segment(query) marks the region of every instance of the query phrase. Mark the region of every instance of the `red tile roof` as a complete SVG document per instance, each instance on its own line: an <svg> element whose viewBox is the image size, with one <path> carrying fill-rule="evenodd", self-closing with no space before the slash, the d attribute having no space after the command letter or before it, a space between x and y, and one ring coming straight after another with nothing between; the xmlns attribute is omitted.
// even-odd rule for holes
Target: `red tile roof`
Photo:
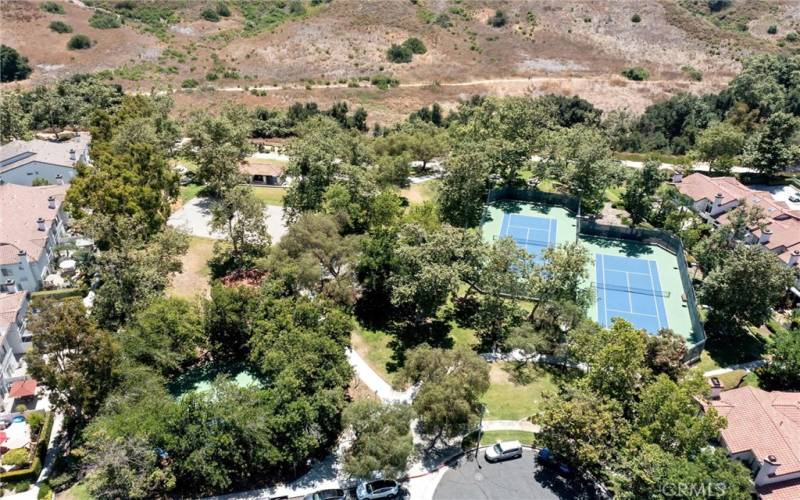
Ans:
<svg viewBox="0 0 800 500"><path fill-rule="evenodd" d="M6 327L15 321L19 310L22 306L27 292L21 291L14 293L0 293L0 332L3 332Z"/></svg>
<svg viewBox="0 0 800 500"><path fill-rule="evenodd" d="M10 385L9 396L13 398L20 398L29 397L35 395L37 386L37 381L34 379L23 380L14 382Z"/></svg>
<svg viewBox="0 0 800 500"><path fill-rule="evenodd" d="M693 173L675 185L678 190L691 198L696 202L704 199L713 202L717 193L723 194L723 204L740 199L746 206L758 206L762 208L765 216L765 227L772 231L769 241L762 245L778 255L781 260L788 263L794 250L800 251L800 211L790 210L788 206L782 202L776 201L767 193L750 189L733 177L711 177L698 173ZM729 221L729 212L720 215L717 219L723 225ZM753 235L760 238L762 231L754 226L751 230Z"/></svg>
<svg viewBox="0 0 800 500"><path fill-rule="evenodd" d="M800 499L800 479L795 479L797 480L788 481L762 486L756 489L762 500L796 500Z"/></svg>
<svg viewBox="0 0 800 500"><path fill-rule="evenodd" d="M722 392L719 400L703 401L704 406L714 406L720 415L726 417L728 424L721 434L727 448L733 454L750 451L760 462L770 455L774 455L780 464L776 472L777 476L800 472L800 393L778 392L770 392L747 386Z"/></svg>

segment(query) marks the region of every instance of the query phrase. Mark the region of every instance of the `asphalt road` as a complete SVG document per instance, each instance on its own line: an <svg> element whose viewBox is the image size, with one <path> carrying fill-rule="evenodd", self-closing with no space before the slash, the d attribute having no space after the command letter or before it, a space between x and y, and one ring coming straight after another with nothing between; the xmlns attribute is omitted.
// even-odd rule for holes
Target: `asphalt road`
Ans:
<svg viewBox="0 0 800 500"><path fill-rule="evenodd" d="M576 480L566 480L546 469L536 466L534 462L534 452L526 448L522 458L495 463L486 463L482 449L479 455L480 469L473 456L460 458L441 479L433 496L433 500L542 500L565 499L593 499L594 495L576 484Z"/></svg>

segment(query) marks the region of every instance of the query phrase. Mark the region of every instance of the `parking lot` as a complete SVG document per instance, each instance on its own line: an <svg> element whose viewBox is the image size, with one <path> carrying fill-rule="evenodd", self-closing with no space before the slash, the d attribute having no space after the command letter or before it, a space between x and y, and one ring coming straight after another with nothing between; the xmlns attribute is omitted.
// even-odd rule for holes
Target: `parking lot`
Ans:
<svg viewBox="0 0 800 500"><path fill-rule="evenodd" d="M535 465L535 452L526 448L521 458L495 463L487 463L481 450L477 463L473 455L463 457L451 465L451 469L444 474L433 496L433 500L542 500L565 499L591 499L596 498L591 489L581 486L579 480L563 478L550 470Z"/></svg>
<svg viewBox="0 0 800 500"><path fill-rule="evenodd" d="M750 185L749 188L759 191L768 192L775 201L780 201L786 204L792 210L800 210L800 202L793 202L789 200L789 197L794 195L800 193L800 190L790 185L778 185L774 186L766 185Z"/></svg>

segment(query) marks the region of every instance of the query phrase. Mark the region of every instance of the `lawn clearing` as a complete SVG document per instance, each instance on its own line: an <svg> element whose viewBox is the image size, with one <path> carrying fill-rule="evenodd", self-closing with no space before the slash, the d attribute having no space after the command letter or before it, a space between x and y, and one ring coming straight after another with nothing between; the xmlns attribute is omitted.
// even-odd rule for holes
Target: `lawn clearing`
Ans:
<svg viewBox="0 0 800 500"><path fill-rule="evenodd" d="M483 398L487 407L485 418L493 420L519 420L524 419L536 413L542 400L542 395L546 392L554 392L556 387L551 375L542 369L536 367L533 381L526 384L516 384L510 374L512 364L507 362L492 364L490 374L491 386Z"/></svg>
<svg viewBox="0 0 800 500"><path fill-rule="evenodd" d="M514 440L518 441L523 445L531 446L534 441L535 433L526 431L503 430L501 431L486 431L481 434L481 445L490 445L500 441L509 441ZM476 431L464 437L462 444L462 448L466 450L473 448L475 445Z"/></svg>
<svg viewBox="0 0 800 500"><path fill-rule="evenodd" d="M208 294L210 287L209 281L210 271L207 261L212 257L215 240L191 236L188 251L182 258L182 272L174 276L171 285L167 291L169 295L177 297L190 298L198 294L204 297Z"/></svg>
<svg viewBox="0 0 800 500"><path fill-rule="evenodd" d="M699 362L692 367L704 372L726 367L735 364L743 363L761 359L766 347L764 341L749 333L736 336L720 338L711 336L707 341Z"/></svg>
<svg viewBox="0 0 800 500"><path fill-rule="evenodd" d="M256 197L268 205L283 206L283 199L286 193L286 189L277 187L265 187L259 186L251 188Z"/></svg>
<svg viewBox="0 0 800 500"><path fill-rule="evenodd" d="M439 180L429 180L424 182L410 185L409 187L405 188L400 191L400 196L407 198L411 205L417 205L433 199L435 195L436 188L440 182Z"/></svg>
<svg viewBox="0 0 800 500"><path fill-rule="evenodd" d="M198 196L200 192L204 186L196 184L188 184L180 187L179 196L180 203L181 205L185 204L192 199Z"/></svg>
<svg viewBox="0 0 800 500"><path fill-rule="evenodd" d="M389 372L388 368L392 360L393 350L389 346L389 342L393 339L390 335L382 331L362 329L360 328L355 330L351 334L351 344L353 348L369 365L372 369L386 381L391 383L393 376Z"/></svg>

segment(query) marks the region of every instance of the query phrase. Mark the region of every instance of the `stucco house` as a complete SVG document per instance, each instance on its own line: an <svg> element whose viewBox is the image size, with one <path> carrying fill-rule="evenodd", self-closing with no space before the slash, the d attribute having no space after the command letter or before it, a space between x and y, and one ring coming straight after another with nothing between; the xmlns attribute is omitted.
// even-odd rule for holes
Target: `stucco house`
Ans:
<svg viewBox="0 0 800 500"><path fill-rule="evenodd" d="M89 144L92 136L87 132L78 132L70 138L58 140L64 133L47 140L38 138L28 141L16 140L0 146L0 178L7 183L20 185L31 186L35 180L52 184L64 183L68 184L76 174L75 165L80 162L89 163Z"/></svg>
<svg viewBox="0 0 800 500"><path fill-rule="evenodd" d="M798 281L791 291L796 297L800 298L800 211L792 210L782 202L776 201L767 193L750 189L733 177L710 177L697 172L683 178L679 173L673 177L673 183L680 192L693 200L694 209L712 223L718 226L728 222L730 211L741 205L761 207L764 214L763 225L749 228L746 243L757 244L775 254L788 266L798 272Z"/></svg>
<svg viewBox="0 0 800 500"><path fill-rule="evenodd" d="M727 420L727 427L720 432L720 440L734 459L741 460L753 470L755 486L760 498L768 500L800 499L800 393L775 391L769 392L758 388L747 386L726 391L718 379L711 378L711 400L700 400L705 411L712 407Z"/></svg>
<svg viewBox="0 0 800 500"><path fill-rule="evenodd" d="M26 327L26 318L29 302L29 293L22 291L0 291L0 400L5 399L10 384L25 377L24 368L20 360L21 356L31 347L31 336Z"/></svg>
<svg viewBox="0 0 800 500"><path fill-rule="evenodd" d="M43 280L51 271L51 265L54 255L54 249L65 237L67 216L62 207L68 186L64 185L54 185L33 187L13 184L0 180L0 285L6 291L35 291L41 288Z"/></svg>
<svg viewBox="0 0 800 500"><path fill-rule="evenodd" d="M285 167L285 162L275 160L255 158L249 158L241 165L240 169L245 178L247 183L254 185L269 186L280 186L284 185L285 179L284 175Z"/></svg>

